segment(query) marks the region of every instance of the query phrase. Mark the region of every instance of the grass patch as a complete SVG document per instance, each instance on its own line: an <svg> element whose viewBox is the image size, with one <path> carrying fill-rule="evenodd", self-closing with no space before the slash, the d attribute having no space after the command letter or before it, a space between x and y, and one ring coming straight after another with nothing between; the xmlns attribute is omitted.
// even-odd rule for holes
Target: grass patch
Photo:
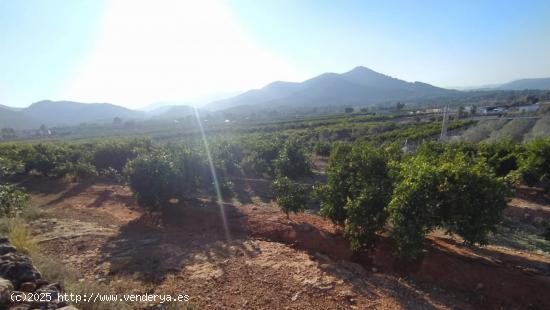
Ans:
<svg viewBox="0 0 550 310"><path fill-rule="evenodd" d="M29 255L37 252L38 248L37 241L32 235L30 230L26 222L23 218L19 217L7 219L7 232L8 238L11 244L19 251L24 254Z"/></svg>

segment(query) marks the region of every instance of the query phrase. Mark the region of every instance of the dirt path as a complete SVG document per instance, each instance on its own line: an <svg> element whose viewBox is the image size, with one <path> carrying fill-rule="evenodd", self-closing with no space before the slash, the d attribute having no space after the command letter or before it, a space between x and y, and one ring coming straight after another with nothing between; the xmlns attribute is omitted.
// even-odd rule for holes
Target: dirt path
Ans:
<svg viewBox="0 0 550 310"><path fill-rule="evenodd" d="M493 281L482 281L477 277L460 276L460 272L481 272L478 276L492 275L491 262L483 264L479 253L468 253L461 247L446 240L433 239L434 245L419 272L412 274L401 274L393 271L387 245L382 245L377 253L367 259L352 257L344 240L336 234L331 224L315 216L306 214L292 217L290 221L267 203L225 204L231 235L228 240L223 227L218 206L204 199L196 198L173 205L160 221L156 216L147 216L135 203L128 189L118 185L100 183L58 184L32 183L27 185L32 193L32 204L46 210L47 216L32 223L32 228L41 241L41 248L48 254L61 260L85 278L102 282L117 281L137 281L156 293L177 292L191 295L190 303L198 308L293 309L468 309L500 306L521 308L530 306L514 298L493 299ZM530 298L542 290L548 291L548 275L541 274L535 268L535 274L528 274L495 262L505 275L503 279L517 282L504 291L514 290L528 280L534 284L526 286L525 298ZM529 301L535 309L548 301L544 295ZM450 276L443 273L450 268L455 268L451 276L457 279L457 283L446 283ZM547 262L542 257L542 269ZM459 290L456 286L467 285Z"/></svg>

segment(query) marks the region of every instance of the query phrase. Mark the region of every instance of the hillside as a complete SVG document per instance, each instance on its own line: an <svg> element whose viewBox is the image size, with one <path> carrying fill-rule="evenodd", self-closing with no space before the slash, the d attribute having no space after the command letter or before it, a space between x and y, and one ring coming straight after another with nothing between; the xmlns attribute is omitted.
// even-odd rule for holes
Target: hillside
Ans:
<svg viewBox="0 0 550 310"><path fill-rule="evenodd" d="M111 121L115 117L119 117L125 119L142 117L142 113L108 103L89 103L91 104L67 101L52 101L47 100L34 103L31 106L21 111L26 115L39 120L48 125L75 124L86 122L104 122Z"/></svg>
<svg viewBox="0 0 550 310"><path fill-rule="evenodd" d="M326 73L300 83L278 81L270 84L261 89L249 91L234 97L213 102L204 107L208 109L218 110L241 106L259 106L267 108L286 106L301 107L314 106L321 107L325 106L370 105L393 102L401 100L415 100L456 94L458 91L445 89L419 82L412 83L384 75L364 67L357 67L352 70L343 74L331 73Z"/></svg>
<svg viewBox="0 0 550 310"><path fill-rule="evenodd" d="M20 129L31 128L36 128L43 124L49 126L70 125L74 125L86 122L91 123L95 122L99 123L110 122L116 117L124 119L136 119L144 117L145 113L106 103L84 103L68 101L53 101L45 100L31 104L28 108L18 109L0 106L0 128L9 127Z"/></svg>
<svg viewBox="0 0 550 310"><path fill-rule="evenodd" d="M195 111L193 107L188 105L174 105L170 106L163 106L151 111L146 114L152 119L160 119L173 120L187 117L188 116L195 116ZM199 108L199 112L201 115L203 114Z"/></svg>
<svg viewBox="0 0 550 310"><path fill-rule="evenodd" d="M19 111L15 110L10 107L0 105L0 128L9 128L22 129L27 128L31 124L35 124L38 122L29 116L25 115Z"/></svg>
<svg viewBox="0 0 550 310"><path fill-rule="evenodd" d="M522 79L513 81L499 86L495 89L502 90L518 90L531 89L550 90L550 78L535 78L531 79Z"/></svg>

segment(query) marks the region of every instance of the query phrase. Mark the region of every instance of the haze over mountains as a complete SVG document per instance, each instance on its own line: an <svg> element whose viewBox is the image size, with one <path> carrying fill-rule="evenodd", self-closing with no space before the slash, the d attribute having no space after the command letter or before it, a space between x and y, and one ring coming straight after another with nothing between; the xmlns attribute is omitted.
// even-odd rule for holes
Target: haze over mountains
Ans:
<svg viewBox="0 0 550 310"><path fill-rule="evenodd" d="M326 73L302 82L288 82L280 81L274 82L260 89L251 90L241 94L206 104L203 109L214 111L250 112L256 110L316 107L369 106L375 105L392 106L398 101L422 104L447 101L466 96L471 93L442 88L420 82L408 82L379 73L364 67L358 67L342 74ZM124 120L137 119L175 119L194 114L193 107L179 103L169 104L158 104L147 109L138 111L107 103L83 103L67 101L54 101L44 100L32 104L26 108L13 108L0 104L0 128L9 127L19 129L36 128L42 124L49 126L76 125L82 123L107 123L118 117ZM501 85L490 91L495 92L506 90L541 89L550 90L550 77L540 79L523 79Z"/></svg>
<svg viewBox="0 0 550 310"><path fill-rule="evenodd" d="M525 79L517 80L507 83L501 85L495 88L501 90L516 90L533 89L550 90L550 78L534 78L532 79Z"/></svg>
<svg viewBox="0 0 550 310"><path fill-rule="evenodd" d="M364 105L380 104L402 100L413 100L448 95L458 91L440 88L425 83L417 82L411 83L384 75L364 67L357 67L349 72L340 74L334 73L326 73L300 83L279 81L272 83L261 89L249 91L234 97L213 102L204 107L208 109L218 110L241 106L263 106L268 107L301 106L331 106Z"/></svg>

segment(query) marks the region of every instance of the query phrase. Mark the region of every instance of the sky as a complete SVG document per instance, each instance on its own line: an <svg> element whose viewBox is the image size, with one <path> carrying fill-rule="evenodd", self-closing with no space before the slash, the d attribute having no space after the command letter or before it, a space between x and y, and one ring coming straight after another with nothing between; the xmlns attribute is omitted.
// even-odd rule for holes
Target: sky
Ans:
<svg viewBox="0 0 550 310"><path fill-rule="evenodd" d="M364 66L385 74L409 81L420 81L443 87L465 87L501 83L523 78L550 77L550 0L466 0L462 1L440 0L396 1L254 0L231 1L139 0L0 0L0 104L22 108L43 99L88 102L107 102L133 108L166 101L199 104L237 92L262 87L275 80L301 81L326 72L346 72L357 66Z"/></svg>

